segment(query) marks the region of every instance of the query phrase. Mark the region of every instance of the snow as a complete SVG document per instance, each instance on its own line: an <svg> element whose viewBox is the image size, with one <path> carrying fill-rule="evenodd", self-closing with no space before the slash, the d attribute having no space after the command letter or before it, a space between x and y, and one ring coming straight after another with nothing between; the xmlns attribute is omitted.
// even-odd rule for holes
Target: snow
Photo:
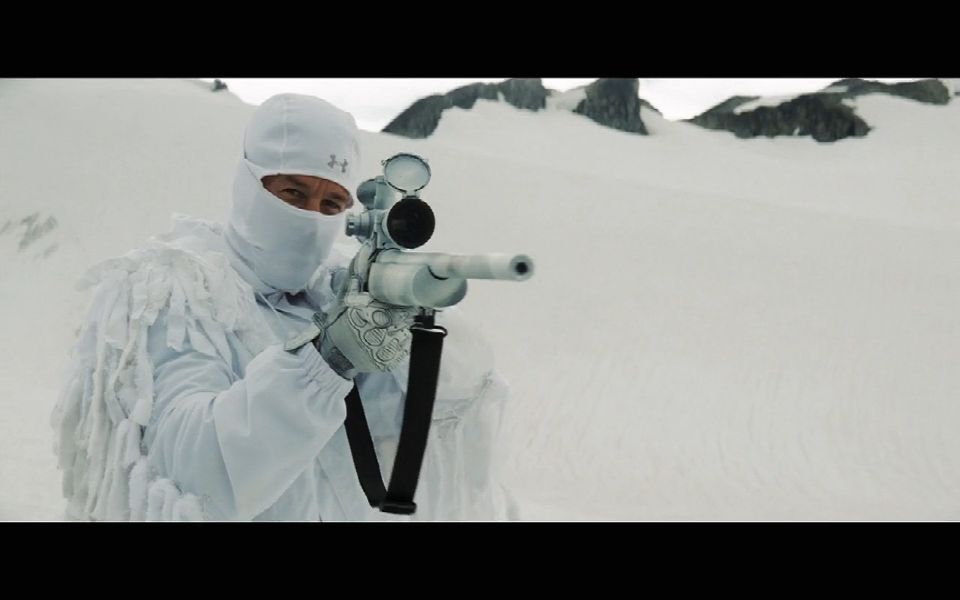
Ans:
<svg viewBox="0 0 960 600"><path fill-rule="evenodd" d="M935 520L960 518L959 370L953 365L960 354L960 168L960 104L929 105L875 93L858 99L857 112L874 128L867 137L821 145L808 138L743 139L643 112L649 137L610 130L565 110L530 112L482 99L470 110L445 110L435 135L423 141L364 131L365 172L373 177L380 160L402 150L428 157L434 178L422 194L437 212L437 233L423 251L527 253L536 260L536 275L526 283L472 282L462 306L492 341L513 394L501 446L507 458L504 476L527 520ZM85 267L102 258L120 254L168 226L170 212L223 218L231 177L249 107L231 95L179 80L0 80L0 375L0 520L55 520L63 518L49 416L87 298L72 287Z"/></svg>
<svg viewBox="0 0 960 600"><path fill-rule="evenodd" d="M849 87L850 86L837 84L829 86L822 91L825 93L844 93L848 91Z"/></svg>
<svg viewBox="0 0 960 600"><path fill-rule="evenodd" d="M794 95L772 96L761 97L744 103L736 107L733 111L734 114L738 114L751 111L761 107L775 107L794 99L799 96L795 94Z"/></svg>
<svg viewBox="0 0 960 600"><path fill-rule="evenodd" d="M562 92L557 93L547 97L546 102L546 108L549 109L573 111L578 106L580 102L586 99L586 85Z"/></svg>

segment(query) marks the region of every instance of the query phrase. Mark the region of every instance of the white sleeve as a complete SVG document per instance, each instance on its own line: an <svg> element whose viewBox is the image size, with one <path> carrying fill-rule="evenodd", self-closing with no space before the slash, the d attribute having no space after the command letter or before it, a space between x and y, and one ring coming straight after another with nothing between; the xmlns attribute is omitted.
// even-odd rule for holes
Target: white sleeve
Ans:
<svg viewBox="0 0 960 600"><path fill-rule="evenodd" d="M346 418L344 399L353 384L335 374L310 343L295 353L285 352L280 345L270 346L250 361L241 379L224 360L187 348L178 352L167 346L164 323L160 319L150 332L149 349L154 366L155 411L145 434L151 465L175 481L181 490L201 497L210 518L226 520L249 520L271 506L314 460Z"/></svg>
<svg viewBox="0 0 960 600"><path fill-rule="evenodd" d="M494 353L482 330L457 307L450 307L437 314L436 323L448 330L443 345L434 414L434 419L445 419L465 414L476 401L494 374ZM400 386L406 390L406 380Z"/></svg>
<svg viewBox="0 0 960 600"><path fill-rule="evenodd" d="M505 381L495 373L491 373L478 395L459 413L446 419L433 420L416 498L419 508L415 520L505 520L511 518L511 497L501 482L505 457L504 442L501 436L505 404L509 395L509 389Z"/></svg>

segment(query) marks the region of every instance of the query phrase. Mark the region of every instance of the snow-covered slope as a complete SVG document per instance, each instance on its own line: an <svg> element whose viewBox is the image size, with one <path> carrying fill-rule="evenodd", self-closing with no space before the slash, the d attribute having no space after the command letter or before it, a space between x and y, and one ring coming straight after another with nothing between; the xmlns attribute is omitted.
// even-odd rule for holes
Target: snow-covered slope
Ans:
<svg viewBox="0 0 960 600"><path fill-rule="evenodd" d="M529 112L481 99L471 110L448 109L429 140L364 133L365 169L374 176L379 160L401 150L428 157L434 177L424 196L435 208L439 231L424 250L458 252L525 252L537 261L536 277L521 284L476 281L462 305L495 343L498 364L514 388L501 447L508 457L506 476L527 519L960 519L960 372L953 364L960 351L960 104L928 105L877 94L858 99L858 112L875 128L869 137L821 145L807 138L744 139L643 113L650 137L617 132L565 111ZM0 81L0 438L0 519L59 519L61 507L48 418L86 299L72 285L92 261L123 252L164 228L174 210L216 219L225 213L230 176L250 106L189 81Z"/></svg>
<svg viewBox="0 0 960 600"><path fill-rule="evenodd" d="M760 97L756 99L737 106L733 111L734 114L751 111L757 108L767 106L778 106L796 97L796 95L786 95L784 96L774 96ZM831 91L840 90L839 86L829 88L824 91Z"/></svg>

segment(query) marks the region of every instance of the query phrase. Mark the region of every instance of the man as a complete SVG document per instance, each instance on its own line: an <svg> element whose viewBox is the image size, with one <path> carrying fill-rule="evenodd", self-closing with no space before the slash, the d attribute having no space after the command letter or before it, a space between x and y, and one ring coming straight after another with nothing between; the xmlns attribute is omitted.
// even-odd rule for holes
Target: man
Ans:
<svg viewBox="0 0 960 600"><path fill-rule="evenodd" d="M349 259L334 247L360 179L359 134L352 116L317 98L286 93L267 100L251 115L233 185L231 214L226 226L175 215L173 230L123 257L99 264L88 275L86 284L96 287L91 309L75 349L70 374L53 417L69 517L99 520L343 520L410 519L371 509L357 478L344 425L346 397L356 382L384 477L389 477L401 425L409 357L411 311L365 298L352 299L362 322L378 335L360 335L360 323L346 315L340 284ZM437 320L448 327L432 425L417 491L415 519L506 519L506 496L495 478L495 442L507 386L493 370L491 349L454 308L441 312ZM325 326L319 337L296 348L284 343L304 330L318 311Z"/></svg>

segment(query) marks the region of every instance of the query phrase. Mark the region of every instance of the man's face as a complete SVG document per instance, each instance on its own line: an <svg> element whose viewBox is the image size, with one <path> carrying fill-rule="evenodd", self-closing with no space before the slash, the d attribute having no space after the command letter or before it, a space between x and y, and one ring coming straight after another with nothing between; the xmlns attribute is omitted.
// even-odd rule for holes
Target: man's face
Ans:
<svg viewBox="0 0 960 600"><path fill-rule="evenodd" d="M353 205L353 201L345 188L338 184L329 180L314 176L278 174L264 177L262 181L264 187L283 202L300 209L319 212L325 215L336 215L348 209Z"/></svg>

